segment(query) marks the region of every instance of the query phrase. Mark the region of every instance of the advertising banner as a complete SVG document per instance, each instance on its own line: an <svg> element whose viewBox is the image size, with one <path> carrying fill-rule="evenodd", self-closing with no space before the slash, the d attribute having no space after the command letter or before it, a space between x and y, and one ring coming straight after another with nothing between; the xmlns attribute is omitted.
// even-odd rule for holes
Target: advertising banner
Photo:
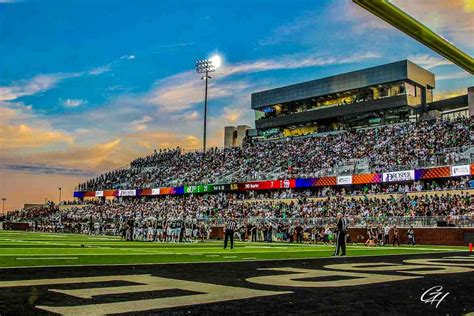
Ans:
<svg viewBox="0 0 474 316"><path fill-rule="evenodd" d="M337 185L348 185L352 184L352 176L338 176L337 179Z"/></svg>
<svg viewBox="0 0 474 316"><path fill-rule="evenodd" d="M75 193L74 191L73 197L78 198L83 198L85 196L85 192L77 191Z"/></svg>
<svg viewBox="0 0 474 316"><path fill-rule="evenodd" d="M450 177L451 175L451 168L447 166L448 167L439 167L423 169L416 169L415 172L415 178L416 180L423 179L430 179L437 178Z"/></svg>
<svg viewBox="0 0 474 316"><path fill-rule="evenodd" d="M380 174L375 173L373 174L359 174L353 175L352 179L352 183L355 184L363 184L376 183L380 183L382 179L382 175Z"/></svg>
<svg viewBox="0 0 474 316"><path fill-rule="evenodd" d="M470 165L460 165L456 166L451 166L451 176L463 176L470 175Z"/></svg>
<svg viewBox="0 0 474 316"><path fill-rule="evenodd" d="M84 195L84 197L95 197L95 191L86 191Z"/></svg>
<svg viewBox="0 0 474 316"><path fill-rule="evenodd" d="M160 195L160 188L152 188L151 191L151 195Z"/></svg>
<svg viewBox="0 0 474 316"><path fill-rule="evenodd" d="M317 180L317 178L297 178L296 181L296 188L304 188L308 187L315 186L315 184Z"/></svg>
<svg viewBox="0 0 474 316"><path fill-rule="evenodd" d="M284 180L275 180L265 181L255 182L239 183L238 186L238 190L242 191L249 190L269 190L274 189L291 188L295 188L296 186L296 180L294 179L288 179Z"/></svg>
<svg viewBox="0 0 474 316"><path fill-rule="evenodd" d="M186 194L205 193L213 192L214 190L213 185L199 185L195 186L184 186L184 193Z"/></svg>
<svg viewBox="0 0 474 316"><path fill-rule="evenodd" d="M119 190L119 196L136 196L136 190Z"/></svg>
<svg viewBox="0 0 474 316"><path fill-rule="evenodd" d="M404 171L400 171L383 173L383 182L397 182L415 180L415 171L413 170L408 170Z"/></svg>
<svg viewBox="0 0 474 316"><path fill-rule="evenodd" d="M98 197L103 197L104 196L104 192L102 191L95 191L95 196Z"/></svg>

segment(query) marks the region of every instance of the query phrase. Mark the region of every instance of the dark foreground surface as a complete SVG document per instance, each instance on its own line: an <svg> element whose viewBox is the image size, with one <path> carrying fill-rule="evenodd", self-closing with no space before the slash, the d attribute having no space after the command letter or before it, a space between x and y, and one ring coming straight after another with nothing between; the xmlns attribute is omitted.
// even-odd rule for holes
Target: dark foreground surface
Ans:
<svg viewBox="0 0 474 316"><path fill-rule="evenodd" d="M116 314L188 314L211 315L246 314L266 314L397 315L401 314L420 315L463 315L474 311L474 256L466 252L458 253L348 258L326 258L322 259L250 262L128 266L84 267L22 269L0 269L0 315L48 314L55 313L75 315Z"/></svg>

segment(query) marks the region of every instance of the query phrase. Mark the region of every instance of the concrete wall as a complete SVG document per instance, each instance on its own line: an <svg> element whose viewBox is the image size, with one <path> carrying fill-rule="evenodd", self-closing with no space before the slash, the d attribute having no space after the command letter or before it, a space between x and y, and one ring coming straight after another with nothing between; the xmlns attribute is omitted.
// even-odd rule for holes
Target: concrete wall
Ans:
<svg viewBox="0 0 474 316"><path fill-rule="evenodd" d="M468 245L469 241L464 239L474 235L474 228L442 227L438 227L434 228L414 228L416 243L420 245L435 245L458 246ZM366 228L349 228L350 242L359 242L357 236L363 236L362 240L364 243L367 239ZM398 228L400 239L400 245L407 245L408 241L407 236L407 228ZM473 235L466 235L471 234Z"/></svg>

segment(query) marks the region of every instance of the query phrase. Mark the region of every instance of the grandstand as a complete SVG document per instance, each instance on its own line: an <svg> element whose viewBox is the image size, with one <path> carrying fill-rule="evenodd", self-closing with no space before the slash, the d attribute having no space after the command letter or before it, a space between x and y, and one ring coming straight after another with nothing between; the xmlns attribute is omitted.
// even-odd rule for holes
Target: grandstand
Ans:
<svg viewBox="0 0 474 316"><path fill-rule="evenodd" d="M155 150L152 154L135 159L123 168L102 174L79 185L73 196L78 200L72 206L51 204L8 214L9 227L29 227L38 231L120 235L128 230L127 239L149 240L149 231L157 231L156 226L183 227L183 234L178 240L221 237L223 223L230 217L238 219L245 240L250 236L251 225L268 240L291 241L295 227L302 225L307 241L332 228L337 213L344 211L353 230L363 228L373 223L395 226L425 228L440 226L471 227L474 212L472 204L474 139L473 122L463 103L468 97L433 102L434 75L407 60L252 94L252 107L256 112L256 131L248 131L241 147L212 148L207 151L185 151L180 148ZM421 239L426 244L440 243L439 239ZM463 245L469 239L455 240L450 244ZM191 236L185 236L184 231L190 232ZM450 115L442 115L445 109Z"/></svg>

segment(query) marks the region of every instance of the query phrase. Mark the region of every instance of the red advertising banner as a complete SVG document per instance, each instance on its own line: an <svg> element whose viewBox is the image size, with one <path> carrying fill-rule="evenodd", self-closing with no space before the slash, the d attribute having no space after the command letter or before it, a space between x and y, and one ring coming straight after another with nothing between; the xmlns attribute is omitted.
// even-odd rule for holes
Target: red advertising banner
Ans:
<svg viewBox="0 0 474 316"><path fill-rule="evenodd" d="M148 196L152 195L152 189L150 188L145 188L147 189L142 189L140 192L140 196Z"/></svg>
<svg viewBox="0 0 474 316"><path fill-rule="evenodd" d="M114 197L118 196L118 192L120 191L117 190L104 190L104 194L103 192L104 197Z"/></svg>
<svg viewBox="0 0 474 316"><path fill-rule="evenodd" d="M254 190L269 190L274 189L295 188L296 186L296 180L294 179L289 179L285 180L275 180L255 182L240 183L238 184L237 185L239 191Z"/></svg>
<svg viewBox="0 0 474 316"><path fill-rule="evenodd" d="M357 174L353 175L352 179L352 183L355 184L361 184L376 183L380 183L381 181L381 175L379 174L373 173L375 174Z"/></svg>
<svg viewBox="0 0 474 316"><path fill-rule="evenodd" d="M335 177L320 177L322 178L317 178L317 179L314 184L314 186L335 186L337 183L337 178Z"/></svg>

